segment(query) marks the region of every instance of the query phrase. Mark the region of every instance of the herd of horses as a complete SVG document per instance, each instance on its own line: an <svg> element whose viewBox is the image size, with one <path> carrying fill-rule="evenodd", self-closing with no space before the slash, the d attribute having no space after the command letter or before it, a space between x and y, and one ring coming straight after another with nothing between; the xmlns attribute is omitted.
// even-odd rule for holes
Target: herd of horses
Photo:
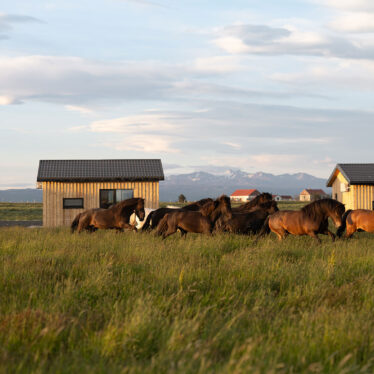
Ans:
<svg viewBox="0 0 374 374"><path fill-rule="evenodd" d="M281 241L288 235L308 235L321 242L318 234L329 235L334 242L336 236L329 229L329 217L337 228L337 236L341 237L346 229L346 238L350 238L355 231L363 231L374 232L374 212L362 209L345 211L344 205L336 200L332 199L323 199L315 201L296 211L288 210L279 210L270 193L262 193L254 199L237 207L231 207L230 197L223 195L216 199L206 198L177 209L173 208L160 208L152 211L146 216L143 198L131 198L118 203L106 209L99 208L87 210L77 215L71 225L72 232L93 231L100 229L132 230L137 231L136 225L130 223L131 216L135 214L139 221L144 222L141 231L149 231L153 230L164 239L178 231L184 236L188 233L212 234L218 232L227 232L239 234L255 234L260 238L273 231Z"/></svg>

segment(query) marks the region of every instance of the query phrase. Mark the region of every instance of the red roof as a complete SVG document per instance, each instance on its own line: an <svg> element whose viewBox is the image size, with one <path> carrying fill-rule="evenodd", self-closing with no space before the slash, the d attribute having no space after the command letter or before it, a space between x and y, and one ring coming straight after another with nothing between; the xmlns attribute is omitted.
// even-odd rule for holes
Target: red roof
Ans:
<svg viewBox="0 0 374 374"><path fill-rule="evenodd" d="M256 195L261 193L255 189L241 189L237 190L229 196L249 196L255 193Z"/></svg>
<svg viewBox="0 0 374 374"><path fill-rule="evenodd" d="M326 193L321 189L306 189L302 191L301 194L318 195L326 195ZM304 192L305 190L306 192L306 193Z"/></svg>

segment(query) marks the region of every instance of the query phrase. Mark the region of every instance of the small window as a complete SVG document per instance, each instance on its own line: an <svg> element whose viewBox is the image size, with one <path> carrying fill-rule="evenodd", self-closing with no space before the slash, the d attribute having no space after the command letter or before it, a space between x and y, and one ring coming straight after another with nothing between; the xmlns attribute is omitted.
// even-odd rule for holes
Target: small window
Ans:
<svg viewBox="0 0 374 374"><path fill-rule="evenodd" d="M64 198L63 201L63 209L79 209L84 208L84 199L82 198Z"/></svg>

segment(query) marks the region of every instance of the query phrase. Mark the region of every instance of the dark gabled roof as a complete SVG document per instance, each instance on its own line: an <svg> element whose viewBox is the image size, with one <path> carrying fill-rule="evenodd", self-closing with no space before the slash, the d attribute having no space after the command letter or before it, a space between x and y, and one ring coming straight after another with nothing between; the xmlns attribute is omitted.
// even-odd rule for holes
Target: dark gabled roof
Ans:
<svg viewBox="0 0 374 374"><path fill-rule="evenodd" d="M299 194L301 194L305 191L310 195L327 195L326 192L321 189L305 189Z"/></svg>
<svg viewBox="0 0 374 374"><path fill-rule="evenodd" d="M38 182L45 181L75 182L114 181L145 181L164 180L163 170L161 160L157 159L116 159L112 160L40 160L37 179Z"/></svg>
<svg viewBox="0 0 374 374"><path fill-rule="evenodd" d="M331 186L336 177L337 170L338 172L339 170L349 183L350 184L374 184L374 163L368 163L364 164L337 164L331 175L328 180L326 185Z"/></svg>

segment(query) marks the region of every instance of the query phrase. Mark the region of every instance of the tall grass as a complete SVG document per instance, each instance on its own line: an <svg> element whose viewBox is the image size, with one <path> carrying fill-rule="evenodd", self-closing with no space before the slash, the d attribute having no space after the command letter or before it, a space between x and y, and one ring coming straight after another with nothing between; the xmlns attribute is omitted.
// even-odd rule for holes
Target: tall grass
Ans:
<svg viewBox="0 0 374 374"><path fill-rule="evenodd" d="M67 229L37 229L3 228L0 234L0 372L99 373L327 373L372 373L374 369L374 237L360 233L358 239L333 243L327 238L319 246L310 238L290 237L280 244L272 235L255 244L253 238L233 235L204 236L190 235L183 239L175 235L163 241L153 235L103 231L92 234L71 235Z"/></svg>

